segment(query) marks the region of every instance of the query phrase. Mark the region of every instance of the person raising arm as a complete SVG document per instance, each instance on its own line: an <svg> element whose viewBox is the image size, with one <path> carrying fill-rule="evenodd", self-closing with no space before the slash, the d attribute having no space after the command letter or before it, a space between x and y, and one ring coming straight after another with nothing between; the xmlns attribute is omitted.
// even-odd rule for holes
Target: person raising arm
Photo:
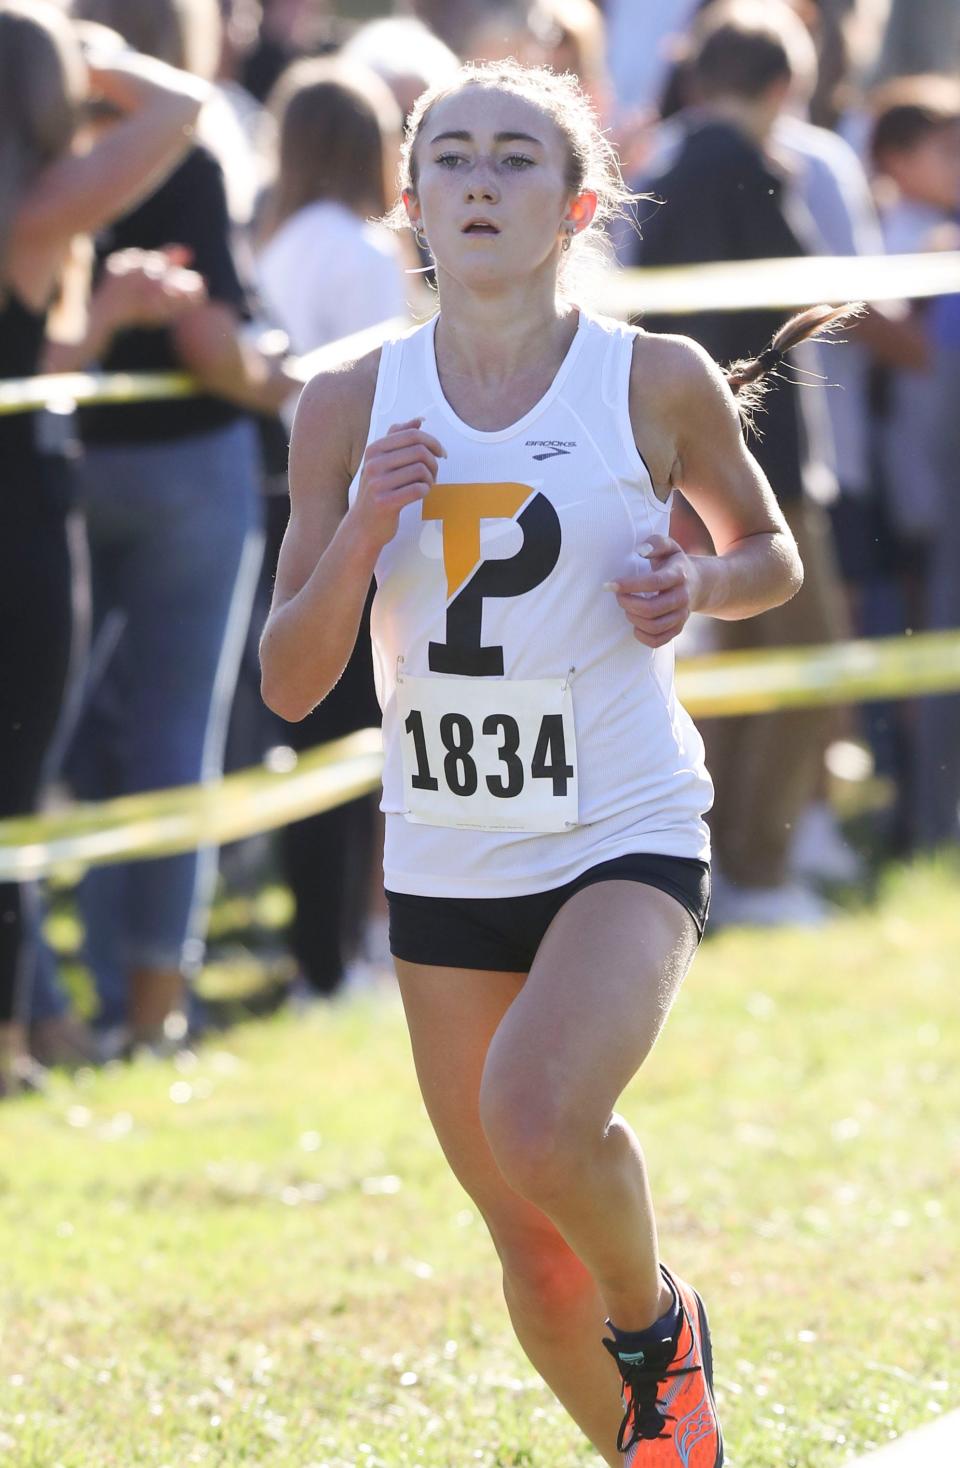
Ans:
<svg viewBox="0 0 960 1468"><path fill-rule="evenodd" d="M59 9L38 0L0 0L0 123L4 160L0 185L0 378L31 377L40 369L48 313L76 236L100 230L168 172L187 149L207 87L177 70L127 54L116 37L102 31L86 32L86 60L76 31ZM72 623L70 555L62 484L69 470L58 455L43 451L39 415L21 412L0 419L0 618L9 631L0 644L0 817L24 814L37 807L44 760L59 714L70 653ZM18 1088L29 1073L22 1015L28 1012L22 890L16 883L0 883L0 1095ZM82 111L90 101L107 101L119 117L111 131L80 150Z"/></svg>
<svg viewBox="0 0 960 1468"><path fill-rule="evenodd" d="M3 223L8 233L4 276L27 304L45 307L58 280L74 235L95 233L155 188L187 151L208 87L204 82L163 63L131 52L114 32L93 24L73 27L48 4L30 6L5 0L0 17L8 46L22 48L24 66L44 67L39 54L55 37L57 61L40 84L30 89L23 131L31 136L34 165L12 208L3 210ZM110 108L117 121L81 150L73 126L90 102Z"/></svg>

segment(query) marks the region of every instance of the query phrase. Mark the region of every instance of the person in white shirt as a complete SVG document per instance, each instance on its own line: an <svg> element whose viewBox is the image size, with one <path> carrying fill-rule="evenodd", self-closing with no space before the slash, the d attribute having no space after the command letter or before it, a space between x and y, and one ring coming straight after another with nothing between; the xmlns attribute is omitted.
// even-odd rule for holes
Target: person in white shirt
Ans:
<svg viewBox="0 0 960 1468"><path fill-rule="evenodd" d="M398 153L401 112L387 84L369 69L337 60L315 59L295 62L278 81L270 106L277 123L279 166L276 180L260 211L260 249L256 262L259 296L267 314L286 334L294 352L301 355L380 322L408 318L406 266L397 234L378 221L385 212ZM293 994L306 1001L335 994L346 980L360 983L372 975L368 961L377 958L376 930L387 922L366 913L379 840L375 801L365 797L285 828L280 838L281 861L296 906L290 936L300 975ZM281 738L297 750L304 750L379 722L368 639L360 638L335 692L306 720L286 728ZM289 507L286 496L270 505L268 562L275 560Z"/></svg>
<svg viewBox="0 0 960 1468"><path fill-rule="evenodd" d="M297 62L281 77L270 103L279 125L279 173L262 209L257 270L258 288L267 311L287 334L294 353L301 354L376 323L407 314L404 262L396 235L377 220L387 208L387 174L395 153L402 119L387 85L366 68L322 59Z"/></svg>

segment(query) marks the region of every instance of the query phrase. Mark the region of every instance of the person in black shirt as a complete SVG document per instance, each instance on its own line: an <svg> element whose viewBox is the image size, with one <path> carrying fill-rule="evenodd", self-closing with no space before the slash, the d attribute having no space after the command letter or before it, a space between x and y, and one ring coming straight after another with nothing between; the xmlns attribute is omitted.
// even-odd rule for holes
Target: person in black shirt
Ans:
<svg viewBox="0 0 960 1468"><path fill-rule="evenodd" d="M80 36L53 6L0 0L0 49L7 72L23 83L0 90L0 130L8 162L0 188L0 377L27 377L39 371L49 307L68 263L73 237L96 230L156 184L184 152L206 89L194 79L121 51L117 38L103 32L87 33L85 57ZM69 487L65 462L44 450L38 413L0 417L0 661L0 818L30 812L39 800L45 758L60 711L71 641L71 566L67 527ZM17 1087L25 1072L24 1018L29 997L23 980L32 966L24 930L24 892L17 884L0 884L0 1096ZM74 132L85 103L93 96L109 102L119 121L86 152L73 152Z"/></svg>
<svg viewBox="0 0 960 1468"><path fill-rule="evenodd" d="M258 439L250 410L272 411L298 391L298 382L246 341L243 331L245 299L230 250L230 226L221 165L197 144L166 182L99 239L98 255L125 249L166 250L204 277L207 299L166 328L124 331L101 352L99 364L110 370L188 370L207 391L187 398L91 409L82 414L81 497L89 528L97 682L92 685L68 769L76 791L87 799L195 783L221 773L226 726L261 555ZM210 851L99 868L87 875L79 892L89 959L101 1003L96 1023L124 1043L155 1042L201 960L217 853ZM190 62L201 49L216 58L216 44L190 51L206 22L220 26L218 7L206 0L75 0L74 13L116 25L130 43Z"/></svg>

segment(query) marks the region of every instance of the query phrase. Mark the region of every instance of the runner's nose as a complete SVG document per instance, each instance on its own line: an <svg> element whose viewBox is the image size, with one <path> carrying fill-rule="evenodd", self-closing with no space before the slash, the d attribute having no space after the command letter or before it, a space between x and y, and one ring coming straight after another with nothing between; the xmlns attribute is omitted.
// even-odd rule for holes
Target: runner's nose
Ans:
<svg viewBox="0 0 960 1468"><path fill-rule="evenodd" d="M465 188L465 199L470 202L496 202L500 198L500 193L488 164L478 163L472 171Z"/></svg>

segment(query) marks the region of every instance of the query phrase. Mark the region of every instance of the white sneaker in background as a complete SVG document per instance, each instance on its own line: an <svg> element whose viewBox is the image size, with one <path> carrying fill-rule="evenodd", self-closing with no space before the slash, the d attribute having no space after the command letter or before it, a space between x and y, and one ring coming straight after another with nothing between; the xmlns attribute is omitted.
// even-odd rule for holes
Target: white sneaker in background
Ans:
<svg viewBox="0 0 960 1468"><path fill-rule="evenodd" d="M396 978L393 960L389 947L389 924L386 916L378 916L369 920L364 935L360 953L348 964L340 995L349 998L377 993L385 993L395 988Z"/></svg>
<svg viewBox="0 0 960 1468"><path fill-rule="evenodd" d="M367 961L381 968L385 968L392 972L393 968L393 961L389 945L389 920L385 915L369 918L363 938L363 955Z"/></svg>
<svg viewBox="0 0 960 1468"><path fill-rule="evenodd" d="M710 914L710 925L714 928L741 926L769 927L792 926L811 928L823 926L835 911L822 896L797 881L789 881L779 886L750 888L736 885L722 878L714 883Z"/></svg>
<svg viewBox="0 0 960 1468"><path fill-rule="evenodd" d="M355 997L371 993L376 989L378 981L377 971L374 965L364 958L357 958L348 964L339 994L343 997Z"/></svg>
<svg viewBox="0 0 960 1468"><path fill-rule="evenodd" d="M94 1062L100 1065L106 1065L126 1057L130 1050L132 1039L130 1028L122 1023L111 1027L94 1030L95 1053Z"/></svg>
<svg viewBox="0 0 960 1468"><path fill-rule="evenodd" d="M833 810L825 801L808 804L797 821L792 840L789 859L790 870L793 875L811 880L853 885L865 878L864 864L860 856L845 839Z"/></svg>
<svg viewBox="0 0 960 1468"><path fill-rule="evenodd" d="M388 965L363 958L357 958L348 965L343 984L337 996L349 999L374 994L388 992L396 983L392 962Z"/></svg>
<svg viewBox="0 0 960 1468"><path fill-rule="evenodd" d="M301 1018L315 1013L329 1003L329 996L322 994L312 986L302 973L298 973L290 984L287 994L287 1006L294 1015Z"/></svg>

